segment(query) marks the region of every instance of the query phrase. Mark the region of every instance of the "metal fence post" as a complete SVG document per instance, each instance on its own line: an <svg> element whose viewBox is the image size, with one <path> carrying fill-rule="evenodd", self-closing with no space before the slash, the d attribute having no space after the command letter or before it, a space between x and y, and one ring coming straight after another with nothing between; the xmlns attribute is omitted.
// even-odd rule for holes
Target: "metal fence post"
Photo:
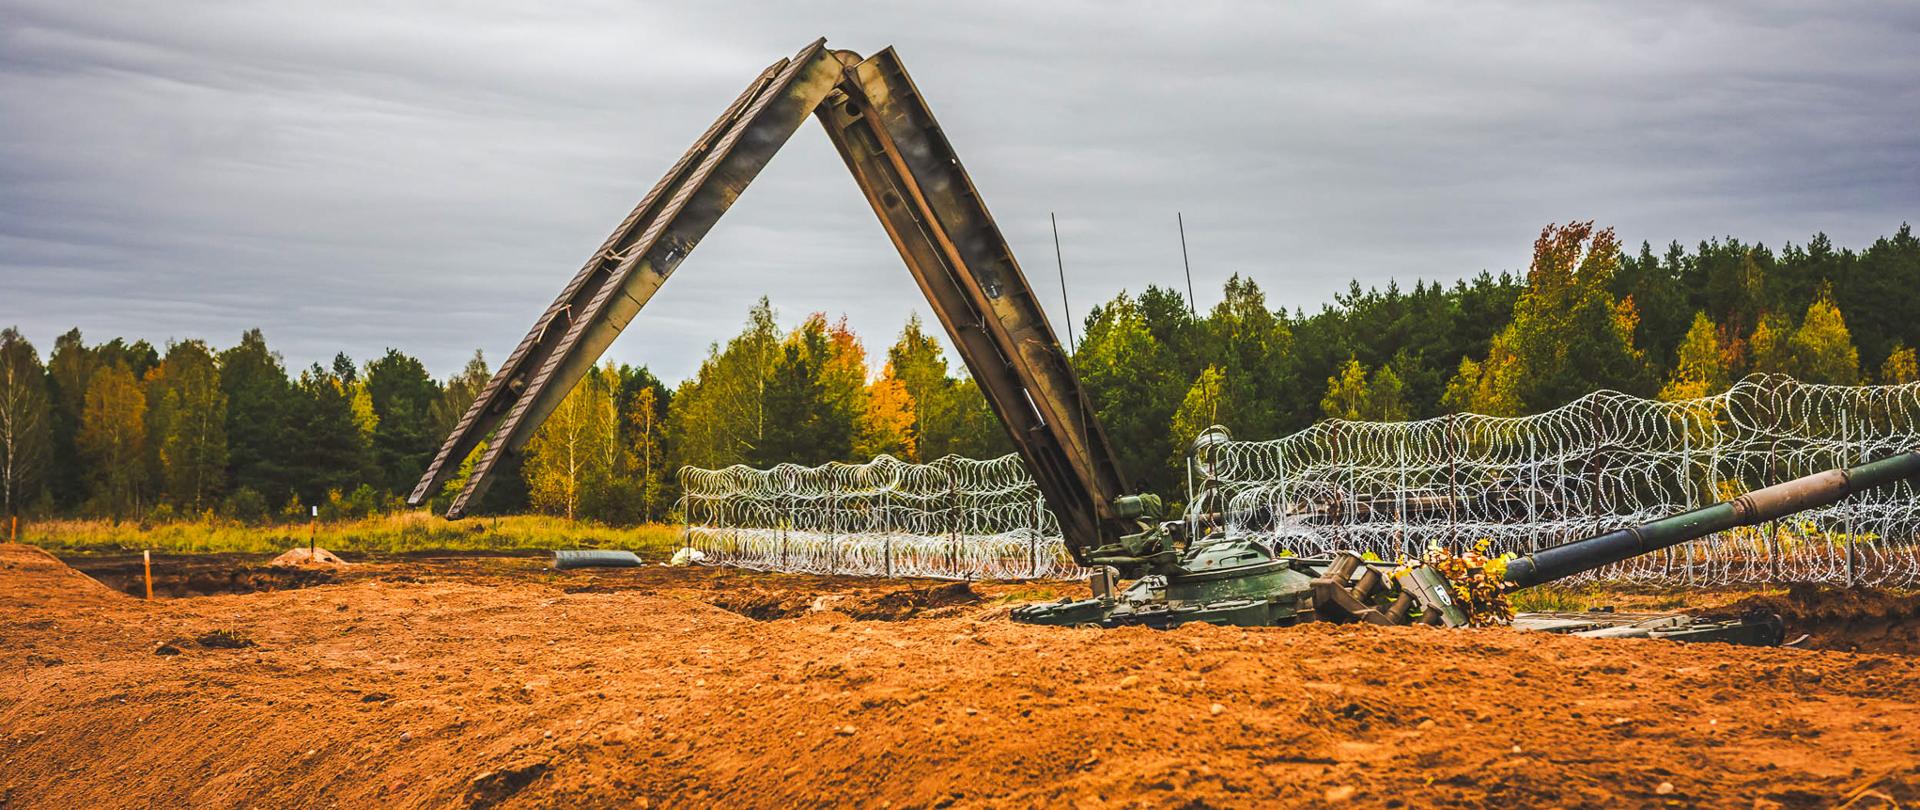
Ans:
<svg viewBox="0 0 1920 810"><path fill-rule="evenodd" d="M1404 556L1408 559L1416 559L1419 551L1413 547L1415 540L1407 533L1406 500L1406 475L1407 463L1406 452L1408 441L1407 431L1401 429L1398 433L1399 438L1395 445L1396 484L1395 505L1395 531Z"/></svg>
<svg viewBox="0 0 1920 810"><path fill-rule="evenodd" d="M893 547L894 533L891 527L891 515L888 504L888 492L883 489L880 494L880 528L883 533L883 567L886 576L891 579L894 575L893 556Z"/></svg>
<svg viewBox="0 0 1920 810"><path fill-rule="evenodd" d="M1857 510L1847 509L1844 515L1842 547L1844 566L1844 583L1846 587L1853 587L1856 580L1856 563L1854 557L1854 546L1857 540L1857 527L1853 516ZM1849 412L1843 407L1841 411L1841 462L1839 466L1844 467L1856 462L1846 461L1849 454L1847 445L1853 441Z"/></svg>
<svg viewBox="0 0 1920 810"><path fill-rule="evenodd" d="M1044 500L1043 496L1035 495L1035 501L1034 518L1029 539L1030 567L1030 578L1038 578L1040 574L1039 540L1044 524Z"/></svg>
<svg viewBox="0 0 1920 810"><path fill-rule="evenodd" d="M951 471L949 471L949 489L948 493L950 509L949 568L953 576L960 577L959 546L962 527L962 511L957 481L953 479Z"/></svg>
<svg viewBox="0 0 1920 810"><path fill-rule="evenodd" d="M1464 454L1463 449L1457 446L1459 413L1448 414L1446 426L1446 441L1442 443L1448 456L1448 545L1456 549L1460 548L1458 508L1460 493L1458 478L1459 457Z"/></svg>
<svg viewBox="0 0 1920 810"><path fill-rule="evenodd" d="M1329 460L1331 464L1329 475L1335 482L1335 495L1340 513L1334 523L1336 547L1341 550L1350 550L1348 542L1348 526L1353 508L1357 506L1357 500L1352 498L1350 477L1343 477L1340 454L1340 420L1329 421Z"/></svg>
<svg viewBox="0 0 1920 810"><path fill-rule="evenodd" d="M1766 392L1767 402L1764 412L1770 435L1765 478L1761 485L1766 486L1779 481L1776 466L1778 456L1780 427L1777 423L1778 416L1774 406L1781 400L1777 388L1769 387ZM1770 582L1778 583L1783 579L1781 567L1785 550L1779 534L1779 520L1767 521L1767 537L1763 546L1767 555Z"/></svg>

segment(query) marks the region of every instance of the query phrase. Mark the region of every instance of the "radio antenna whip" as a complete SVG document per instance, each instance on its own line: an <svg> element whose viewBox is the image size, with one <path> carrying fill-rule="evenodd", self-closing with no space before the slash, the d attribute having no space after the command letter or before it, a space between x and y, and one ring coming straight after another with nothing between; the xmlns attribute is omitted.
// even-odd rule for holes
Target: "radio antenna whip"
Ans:
<svg viewBox="0 0 1920 810"><path fill-rule="evenodd" d="M1176 214L1179 231L1183 263L1189 294L1189 302L1190 316L1197 318L1194 290L1184 231L1183 213L1177 212Z"/></svg>
<svg viewBox="0 0 1920 810"><path fill-rule="evenodd" d="M1066 316L1066 325L1069 337L1069 346L1073 349L1077 349L1077 339L1074 334L1074 329L1070 306L1068 302L1067 290L1056 217L1051 211L1049 215L1052 227L1054 246L1056 250L1056 261L1061 287L1063 310Z"/></svg>

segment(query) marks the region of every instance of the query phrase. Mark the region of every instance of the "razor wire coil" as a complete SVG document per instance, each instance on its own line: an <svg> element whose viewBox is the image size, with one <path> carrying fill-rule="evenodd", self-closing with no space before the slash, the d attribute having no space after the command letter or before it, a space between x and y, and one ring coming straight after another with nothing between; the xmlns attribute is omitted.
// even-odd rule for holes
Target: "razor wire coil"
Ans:
<svg viewBox="0 0 1920 810"><path fill-rule="evenodd" d="M1485 538L1495 551L1521 554L1665 517L1801 476L1920 448L1920 383L1880 386L1819 385L1757 374L1717 395L1669 403L1601 390L1544 413L1517 418L1459 414L1417 421L1382 423L1329 420L1276 440L1223 442L1211 454L1210 477L1226 505L1225 532L1268 542L1277 552L1309 557L1346 549L1387 559L1415 558L1434 544L1458 552ZM688 542L719 562L753 568L828 573L1009 579L1082 576L1067 554L1057 524L1016 455L987 460L952 457L917 465L882 456L867 464L680 470ZM1807 582L1911 586L1920 581L1920 514L1914 482L1906 481L1769 523L1722 532L1582 575L1577 579L1699 584Z"/></svg>
<svg viewBox="0 0 1920 810"><path fill-rule="evenodd" d="M1483 538L1498 552L1526 553L1717 503L1767 485L1920 447L1920 384L1873 386L1814 385L1779 376L1755 375L1717 395L1668 403L1602 390L1542 414L1510 418L1460 414L1400 424L1326 420L1282 439L1226 443L1218 453L1214 475L1228 500L1228 534L1267 538L1280 550L1311 557L1337 550L1369 551L1386 560L1415 555L1431 544L1458 551ZM1906 481L1768 523L1723 532L1619 563L1579 577L1661 583L1820 582L1906 586L1920 579L1920 515L1913 482Z"/></svg>
<svg viewBox="0 0 1920 810"><path fill-rule="evenodd" d="M829 574L986 579L1066 578L1084 575L1067 554L1054 514L1046 509L1037 486L1014 454L982 461L951 455L926 464L909 463L884 455L862 464L833 463L812 467L784 463L765 470L738 465L716 470L688 467L679 472L688 544L718 563L754 569Z"/></svg>

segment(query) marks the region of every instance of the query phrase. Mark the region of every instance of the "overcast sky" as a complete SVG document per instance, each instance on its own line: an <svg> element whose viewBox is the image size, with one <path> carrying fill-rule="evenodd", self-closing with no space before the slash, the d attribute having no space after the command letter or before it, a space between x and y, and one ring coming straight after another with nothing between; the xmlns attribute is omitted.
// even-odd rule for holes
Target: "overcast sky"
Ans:
<svg viewBox="0 0 1920 810"><path fill-rule="evenodd" d="M295 368L344 350L360 360L397 346L445 376L477 347L497 361L645 191L761 67L819 37L863 54L896 45L1063 332L1047 214L1057 211L1074 315L1123 289L1182 284L1175 211L1183 212L1202 309L1235 271L1255 277L1274 304L1316 310L1349 281L1444 279L1524 267L1532 239L1546 222L1596 218L1631 244L1731 235L1776 245L1823 231L1853 249L1920 217L1920 5L1908 3L1344 3L1300 4L955 2L856 9L847 3L393 3L0 1L0 324L19 324L43 349L73 325L92 339L204 337L221 346L257 325ZM769 294L787 324L814 310L844 315L878 352L924 302L825 137L809 122L758 179L609 353L677 380L694 371L708 344L735 334L753 297Z"/></svg>

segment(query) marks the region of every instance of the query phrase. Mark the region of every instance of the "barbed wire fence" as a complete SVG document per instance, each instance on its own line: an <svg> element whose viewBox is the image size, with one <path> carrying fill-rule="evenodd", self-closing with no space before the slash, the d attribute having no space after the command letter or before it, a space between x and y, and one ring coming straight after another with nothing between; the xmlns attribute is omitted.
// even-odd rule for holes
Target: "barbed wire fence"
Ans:
<svg viewBox="0 0 1920 810"><path fill-rule="evenodd" d="M1765 375L1746 378L1718 396L1664 403L1610 391L1595 392L1542 415L1508 418L1461 414L1413 422L1376 423L1329 420L1277 440L1227 442L1216 452L1214 472L1230 536L1260 538L1282 552L1308 557L1346 549L1389 559L1416 557L1431 544L1459 551L1485 538L1499 552L1525 553L1715 503L1767 485L1920 447L1920 384L1828 387ZM828 573L997 579L1081 576L1063 548L1057 525L1016 456L982 461L954 457L914 465L883 456L868 464L681 470L688 541L716 562L753 568ZM1913 482L1904 482L1772 523L1725 532L1606 568L1583 577L1656 583L1816 582L1909 586L1920 583L1920 511Z"/></svg>
<svg viewBox="0 0 1920 810"><path fill-rule="evenodd" d="M1805 384L1780 376L1752 376L1716 396L1668 403L1602 390L1533 417L1503 418L1464 414L1404 423L1323 422L1278 440L1226 444L1216 474L1228 499L1229 533L1269 537L1277 547L1305 556L1348 548L1389 559L1415 555L1431 543L1456 550L1485 538L1500 552L1524 553L1709 505L1770 484L1915 448L1920 432L1920 384L1849 387ZM1585 578L1671 583L1810 582L1910 585L1920 578L1920 519L1913 482L1904 482L1772 523L1725 532L1601 569Z"/></svg>
<svg viewBox="0 0 1920 810"><path fill-rule="evenodd" d="M986 579L1074 578L1086 575L1069 557L1054 516L1016 455L981 461L952 455L924 464L907 463L884 454L865 464L832 463L815 467L784 464L765 470L739 465L717 470L687 467L679 471L688 544L706 554L709 561L755 569L828 574Z"/></svg>

